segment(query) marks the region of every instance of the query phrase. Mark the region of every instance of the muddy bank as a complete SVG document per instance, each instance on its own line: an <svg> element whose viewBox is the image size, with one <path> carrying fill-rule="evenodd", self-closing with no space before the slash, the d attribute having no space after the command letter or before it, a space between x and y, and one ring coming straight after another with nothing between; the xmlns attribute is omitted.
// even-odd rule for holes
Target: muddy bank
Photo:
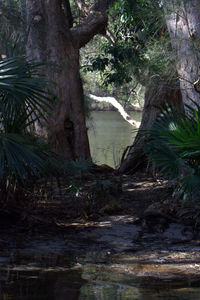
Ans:
<svg viewBox="0 0 200 300"><path fill-rule="evenodd" d="M26 276L42 276L48 279L50 275L56 278L62 274L67 276L70 287L70 277L74 271L80 273L80 281L85 280L85 282L101 282L101 286L108 283L135 286L152 288L159 287L175 288L198 286L200 283L200 245L199 240L185 240L185 234L173 236L169 233L170 227L162 234L145 232L140 225L135 225L135 220L132 216L124 215L116 215L104 217L98 221L85 223L79 222L74 222L69 225L66 224L66 228L53 233L24 234L24 239L15 238L15 244L8 241L9 245L1 247L0 256L0 282L2 275L17 274L19 279L21 275Z"/></svg>
<svg viewBox="0 0 200 300"><path fill-rule="evenodd" d="M67 268L76 268L83 270L89 264L91 273L89 278L107 278L112 271L119 280L119 273L127 283L131 281L143 283L151 282L151 285L162 284L181 286L188 286L200 284L200 233L197 217L194 221L194 212L191 207L176 210L170 197L170 191L166 184L143 174L138 174L134 177L125 176L119 177L113 174L112 169L103 170L97 169L94 176L90 174L81 175L81 189L72 196L68 197L63 193L63 199L52 198L45 203L42 199L37 205L25 210L23 218L10 219L11 215L4 218L1 215L0 246L0 269L20 272L20 268L32 268L33 264L38 268L37 272L44 271L44 267L49 271L57 269L61 271Z"/></svg>

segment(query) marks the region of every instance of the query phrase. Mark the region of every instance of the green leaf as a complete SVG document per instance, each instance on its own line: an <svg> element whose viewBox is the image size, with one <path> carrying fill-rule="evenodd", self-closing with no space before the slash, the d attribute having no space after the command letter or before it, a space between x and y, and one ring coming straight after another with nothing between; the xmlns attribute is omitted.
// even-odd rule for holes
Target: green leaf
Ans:
<svg viewBox="0 0 200 300"><path fill-rule="evenodd" d="M155 121L152 129L141 133L148 136L148 142L144 148L145 153L148 155L149 159L153 161L158 169L170 182L174 182L174 194L177 197L182 197L182 199L187 200L191 199L196 201L200 200L200 166L200 122L200 106L196 104L197 110L189 106L192 116L190 115L177 114L175 109L167 109L162 111Z"/></svg>

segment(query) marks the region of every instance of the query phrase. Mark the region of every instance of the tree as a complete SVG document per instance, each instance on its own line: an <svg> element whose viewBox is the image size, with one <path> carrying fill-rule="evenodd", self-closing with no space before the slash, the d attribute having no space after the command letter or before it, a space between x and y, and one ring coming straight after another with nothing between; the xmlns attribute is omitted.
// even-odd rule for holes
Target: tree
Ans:
<svg viewBox="0 0 200 300"><path fill-rule="evenodd" d="M182 96L184 104L192 104L190 100L196 101L196 103L200 103L200 90L198 86L200 78L200 52L199 48L200 44L200 0L177 0L175 1L169 0L164 1L166 18L166 22L170 36L172 45L174 50L177 72L179 77Z"/></svg>
<svg viewBox="0 0 200 300"><path fill-rule="evenodd" d="M53 148L59 153L70 159L83 158L85 159L90 157L90 153L84 114L84 102L82 85L79 70L79 52L80 48L87 44L96 34L105 34L108 18L106 10L112 1L104 0L96 0L92 6L86 6L85 1L76 0L75 2L84 13L87 7L87 17L82 18L81 23L74 26L74 22L71 7L71 2L68 0L54 0L50 1L44 0L26 0L28 26L27 57L30 59L46 63L44 71L47 78L51 83L51 88L56 97L56 102L54 112L48 118L48 122L42 131L48 138L49 142Z"/></svg>
<svg viewBox="0 0 200 300"><path fill-rule="evenodd" d="M139 159L137 151L138 146L142 145L143 138L141 138L140 131L144 129L149 129L156 117L155 108L159 103L159 107L164 107L166 102L171 103L180 112L183 108L182 102L186 108L188 104L192 105L191 100L200 103L199 92L199 60L200 56L199 47L200 25L200 3L198 0L186 1L178 1L164 1L165 14L166 22L170 37L172 46L171 55L174 59L174 64L176 67L180 88L179 92L175 90L173 94L166 92L158 87L157 91L162 91L160 96L159 92L150 94L151 99L149 99L149 93L146 93L145 102L141 126L138 134L131 148L125 161L122 162L120 169L121 172L134 172L137 166L135 163L141 164L143 157ZM171 85L173 87L173 81Z"/></svg>
<svg viewBox="0 0 200 300"><path fill-rule="evenodd" d="M126 159L122 160L119 170L120 173L127 173L131 174L138 170L139 167L144 167L146 164L145 154L142 150L145 140L145 136L140 134L145 130L151 129L152 126L162 108L166 107L167 104L175 106L179 110L183 109L181 93L179 88L172 87L171 89L167 84L166 86L162 84L158 85L158 84L154 86L152 83L152 86L147 87L145 94L145 103L142 115L142 119L140 127L138 132L133 143L127 150L128 154L127 153Z"/></svg>
<svg viewBox="0 0 200 300"><path fill-rule="evenodd" d="M122 173L134 173L145 161L141 148L144 142L144 138L140 134L141 131L150 129L162 107L166 106L166 103L173 104L181 109L182 109L182 103L179 84L177 77L175 65L171 50L170 39L167 31L162 7L159 6L159 1L142 1L138 0L133 3L128 0L120 0L120 4L119 8L123 15L123 21L127 27L122 30L125 36L132 40L133 48L131 57L132 61L132 71L135 78L146 88L141 126L133 144L125 150L119 170ZM130 4L133 6L131 11Z"/></svg>

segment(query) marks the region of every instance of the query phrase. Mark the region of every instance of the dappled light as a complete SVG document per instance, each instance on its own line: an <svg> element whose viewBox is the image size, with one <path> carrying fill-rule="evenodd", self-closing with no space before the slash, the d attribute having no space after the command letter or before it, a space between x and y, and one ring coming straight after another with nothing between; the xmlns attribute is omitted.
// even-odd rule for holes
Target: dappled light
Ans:
<svg viewBox="0 0 200 300"><path fill-rule="evenodd" d="M115 299L148 300L200 300L200 93L200 0L64 0L55 1L39 0L0 0L0 300L111 300Z"/></svg>

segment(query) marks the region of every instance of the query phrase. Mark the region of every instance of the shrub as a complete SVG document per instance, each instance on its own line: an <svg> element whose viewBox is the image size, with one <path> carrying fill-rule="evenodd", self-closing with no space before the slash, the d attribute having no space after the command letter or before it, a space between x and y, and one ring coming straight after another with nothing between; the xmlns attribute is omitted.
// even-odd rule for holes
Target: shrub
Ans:
<svg viewBox="0 0 200 300"><path fill-rule="evenodd" d="M31 126L45 118L51 108L52 104L49 98L44 91L45 80L39 76L39 65L31 63L19 58L13 58L0 61L0 179L1 185L16 182L24 185L34 177L39 177L45 175L47 160L51 161L55 155L49 149L45 142L40 138L31 133Z"/></svg>
<svg viewBox="0 0 200 300"><path fill-rule="evenodd" d="M161 113L154 123L152 130L144 133L148 135L149 141L145 147L144 151L153 162L158 169L174 186L174 194L177 198L181 197L184 201L189 200L197 201L200 200L200 106L196 103L194 103L196 108L189 106L187 107L189 113L183 114L178 113L169 107Z"/></svg>

